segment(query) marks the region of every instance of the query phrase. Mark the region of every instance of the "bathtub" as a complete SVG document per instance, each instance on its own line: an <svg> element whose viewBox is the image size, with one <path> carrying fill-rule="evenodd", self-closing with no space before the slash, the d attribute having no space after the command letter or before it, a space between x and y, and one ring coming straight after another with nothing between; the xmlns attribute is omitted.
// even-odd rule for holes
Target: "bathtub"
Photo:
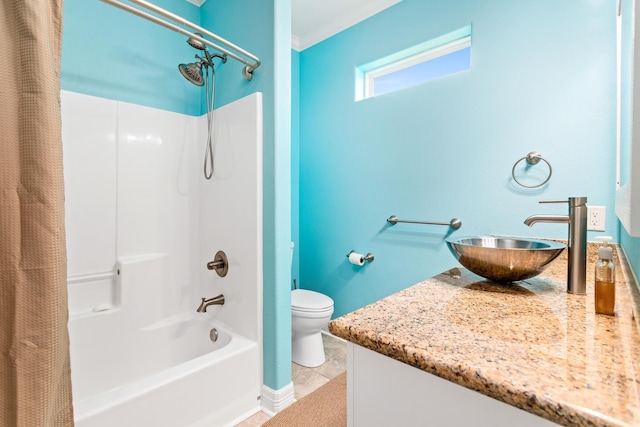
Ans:
<svg viewBox="0 0 640 427"><path fill-rule="evenodd" d="M260 360L258 344L233 332L207 313L185 313L139 328L126 325L127 320L115 309L71 318L69 324L70 335L75 418L77 427L149 426L160 427L203 427L232 426L259 410L261 372L256 361ZM213 343L209 334L214 327L217 331L217 340Z"/></svg>

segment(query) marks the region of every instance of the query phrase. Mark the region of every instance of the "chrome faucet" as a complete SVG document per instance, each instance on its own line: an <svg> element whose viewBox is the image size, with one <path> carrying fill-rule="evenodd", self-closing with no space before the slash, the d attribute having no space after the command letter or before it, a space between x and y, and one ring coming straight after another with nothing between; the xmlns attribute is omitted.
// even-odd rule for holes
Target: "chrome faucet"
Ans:
<svg viewBox="0 0 640 427"><path fill-rule="evenodd" d="M530 227L537 222L560 223L569 223L568 242L568 263L567 286L567 292L579 295L586 295L586 249L587 227L587 197L571 197L567 200L549 201L541 201L540 203L569 203L569 211L568 215L532 215L523 222Z"/></svg>
<svg viewBox="0 0 640 427"><path fill-rule="evenodd" d="M222 294L221 294L217 296L209 299L201 298L201 303L199 307L198 307L196 311L199 312L205 312L207 311L207 307L211 305L223 305L225 301L224 295Z"/></svg>

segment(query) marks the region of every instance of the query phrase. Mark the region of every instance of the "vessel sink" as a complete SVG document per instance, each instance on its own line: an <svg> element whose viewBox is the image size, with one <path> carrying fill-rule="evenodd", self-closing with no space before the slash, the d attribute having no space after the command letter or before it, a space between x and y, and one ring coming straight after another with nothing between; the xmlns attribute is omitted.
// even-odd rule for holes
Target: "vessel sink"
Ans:
<svg viewBox="0 0 640 427"><path fill-rule="evenodd" d="M474 236L446 240L447 244L454 257L467 269L480 276L493 281L503 283L513 282L530 278L539 275L548 264L552 261L563 251L566 246L560 243L549 241L510 237Z"/></svg>

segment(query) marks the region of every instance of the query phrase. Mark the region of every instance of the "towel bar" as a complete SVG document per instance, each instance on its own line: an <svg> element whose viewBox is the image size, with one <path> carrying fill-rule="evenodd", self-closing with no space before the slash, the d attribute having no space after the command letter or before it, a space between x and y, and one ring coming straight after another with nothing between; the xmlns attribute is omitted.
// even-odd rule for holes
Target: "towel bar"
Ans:
<svg viewBox="0 0 640 427"><path fill-rule="evenodd" d="M424 221L402 220L397 218L399 217L392 215L386 220L393 225L397 224L398 222L407 223L419 224L438 225L443 225L448 226L454 229L458 229L462 226L462 221L457 218L453 218L449 223L443 222L430 222Z"/></svg>

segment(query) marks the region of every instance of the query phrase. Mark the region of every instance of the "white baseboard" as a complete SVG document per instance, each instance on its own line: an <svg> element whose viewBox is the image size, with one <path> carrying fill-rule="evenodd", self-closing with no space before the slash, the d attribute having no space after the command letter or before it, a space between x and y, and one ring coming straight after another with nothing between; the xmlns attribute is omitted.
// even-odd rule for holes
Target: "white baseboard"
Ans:
<svg viewBox="0 0 640 427"><path fill-rule="evenodd" d="M290 405L295 402L293 382L278 390L274 390L264 385L262 386L261 405L262 411L268 415L273 416Z"/></svg>
<svg viewBox="0 0 640 427"><path fill-rule="evenodd" d="M334 335L330 332L328 330L322 329L320 332L323 334L339 341L346 344L348 342L342 338L338 337L339 336Z"/></svg>

